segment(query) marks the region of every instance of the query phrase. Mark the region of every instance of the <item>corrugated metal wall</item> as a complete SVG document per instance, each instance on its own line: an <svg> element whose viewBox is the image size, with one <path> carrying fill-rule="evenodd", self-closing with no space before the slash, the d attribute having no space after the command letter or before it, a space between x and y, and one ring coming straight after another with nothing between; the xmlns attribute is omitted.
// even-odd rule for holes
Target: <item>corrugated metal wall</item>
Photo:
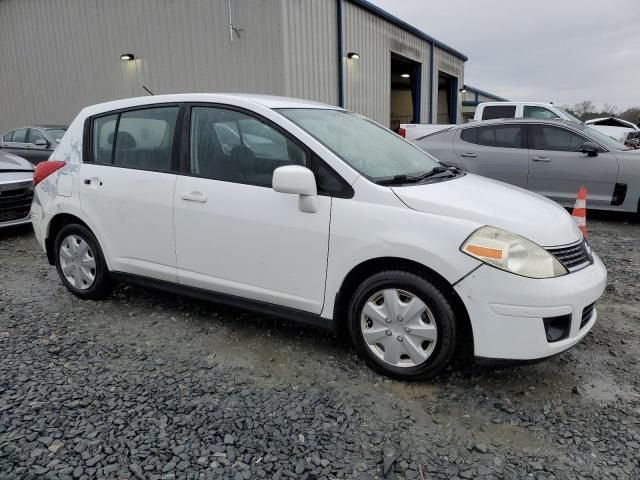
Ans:
<svg viewBox="0 0 640 480"><path fill-rule="evenodd" d="M371 118L384 125L389 125L390 116L391 62L390 54L393 52L422 64L421 93L421 122L425 123L429 121L430 49L430 43L369 12L345 0L343 7L344 26L343 57L345 68L345 108L356 111ZM360 54L360 58L356 60L347 59L346 54L353 51Z"/></svg>
<svg viewBox="0 0 640 480"><path fill-rule="evenodd" d="M462 88L464 84L464 61L448 52L436 47L434 58L434 76L433 91L434 105L437 105L438 91L438 87L437 76L439 71L449 74L458 78L458 89ZM462 95L458 94L457 123L461 123L463 119L462 114ZM436 120L434 115L433 121L435 124Z"/></svg>
<svg viewBox="0 0 640 480"><path fill-rule="evenodd" d="M289 96L309 99L338 105L337 25L336 0L283 0L283 30L285 73L285 90Z"/></svg>
<svg viewBox="0 0 640 480"><path fill-rule="evenodd" d="M0 132L21 124L34 123L67 123L85 105L118 98L145 95L141 85L146 85L157 93L217 91L285 94L282 15L282 0L232 1L232 21L240 30L240 37L230 42L227 0L0 0ZM137 56L135 62L121 62L118 57L127 51Z"/></svg>

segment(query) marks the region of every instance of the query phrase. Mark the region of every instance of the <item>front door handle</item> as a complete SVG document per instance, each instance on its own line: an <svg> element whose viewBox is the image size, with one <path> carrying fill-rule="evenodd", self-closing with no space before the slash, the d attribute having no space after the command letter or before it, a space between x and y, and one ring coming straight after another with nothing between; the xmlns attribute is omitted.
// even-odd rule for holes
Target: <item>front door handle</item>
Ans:
<svg viewBox="0 0 640 480"><path fill-rule="evenodd" d="M460 154L461 157L470 158L476 158L477 156L477 154L473 153L464 153Z"/></svg>
<svg viewBox="0 0 640 480"><path fill-rule="evenodd" d="M543 157L537 156L536 157L532 157L532 160L538 162L543 162L547 163L551 161L551 159L547 157Z"/></svg>
<svg viewBox="0 0 640 480"><path fill-rule="evenodd" d="M194 192L187 193L183 193L180 195L181 199L185 200L185 201L201 203L206 203L207 201L207 196L202 193L198 191L192 191Z"/></svg>

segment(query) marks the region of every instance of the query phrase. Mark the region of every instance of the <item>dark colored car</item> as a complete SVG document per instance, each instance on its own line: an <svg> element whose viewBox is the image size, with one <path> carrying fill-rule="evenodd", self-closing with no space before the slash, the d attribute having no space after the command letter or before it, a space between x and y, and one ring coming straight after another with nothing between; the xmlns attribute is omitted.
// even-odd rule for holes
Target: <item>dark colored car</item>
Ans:
<svg viewBox="0 0 640 480"><path fill-rule="evenodd" d="M47 160L63 136L67 128L66 126L56 125L36 125L17 128L3 134L0 143L0 152L6 152L14 154L26 159L34 165L42 161Z"/></svg>
<svg viewBox="0 0 640 480"><path fill-rule="evenodd" d="M24 159L9 153L0 151L0 228L10 226L30 223L31 219L30 215L30 211L33 195L33 176L34 168L32 164Z"/></svg>

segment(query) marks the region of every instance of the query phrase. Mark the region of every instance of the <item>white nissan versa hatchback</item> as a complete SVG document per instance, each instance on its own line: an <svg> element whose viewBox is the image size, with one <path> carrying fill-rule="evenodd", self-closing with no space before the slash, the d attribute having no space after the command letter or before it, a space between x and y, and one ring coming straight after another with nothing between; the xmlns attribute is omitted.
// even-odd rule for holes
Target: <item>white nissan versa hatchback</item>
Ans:
<svg viewBox="0 0 640 480"><path fill-rule="evenodd" d="M128 99L87 107L75 118L50 160L39 164L34 175L35 193L31 214L36 236L67 289L82 299L104 298L115 281L126 281L233 305L347 332L360 355L374 368L392 377L409 380L431 378L450 363L463 332L469 332L475 358L486 361L539 359L565 351L581 340L597 321L594 304L605 288L606 270L564 208L534 193L445 166L387 129L363 117L335 107L294 99L246 95L185 94Z"/></svg>

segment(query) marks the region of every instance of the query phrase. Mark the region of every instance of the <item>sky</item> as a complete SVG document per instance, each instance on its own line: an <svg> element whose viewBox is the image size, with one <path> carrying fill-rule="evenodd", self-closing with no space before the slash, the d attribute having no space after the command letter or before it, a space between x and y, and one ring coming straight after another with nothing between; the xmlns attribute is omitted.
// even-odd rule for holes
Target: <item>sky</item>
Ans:
<svg viewBox="0 0 640 480"><path fill-rule="evenodd" d="M599 107L606 103L616 105L620 111L640 104L640 0L373 0L369 1L470 57L465 66L465 83L511 100L536 101L550 101L560 105L571 105L584 100L591 100Z"/></svg>

